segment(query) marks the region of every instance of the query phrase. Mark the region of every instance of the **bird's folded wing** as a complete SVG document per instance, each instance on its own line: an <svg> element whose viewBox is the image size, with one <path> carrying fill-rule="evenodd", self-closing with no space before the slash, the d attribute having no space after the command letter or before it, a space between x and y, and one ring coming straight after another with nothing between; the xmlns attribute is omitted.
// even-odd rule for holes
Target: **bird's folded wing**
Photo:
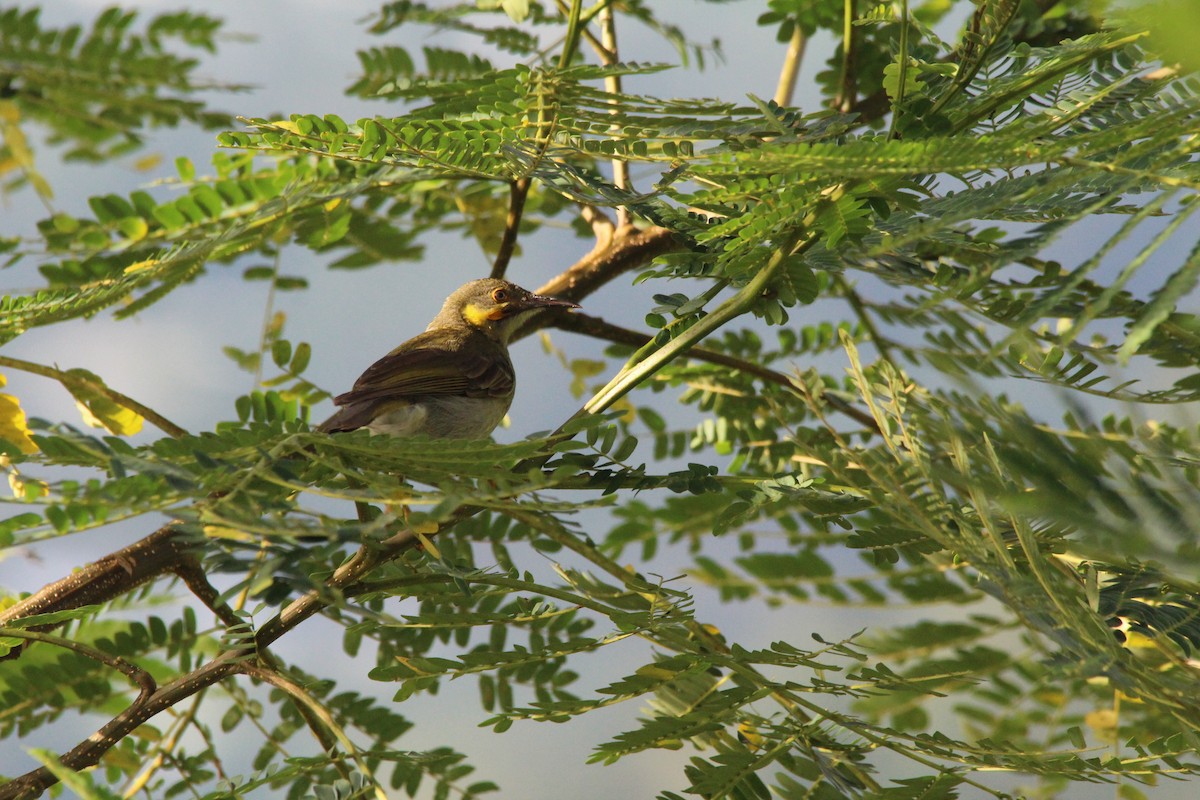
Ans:
<svg viewBox="0 0 1200 800"><path fill-rule="evenodd" d="M472 354L461 351L453 352L438 348L407 349L400 348L376 362L363 373L350 391L336 397L333 402L340 406L371 401L420 396L453 395L468 397L502 397L512 395L515 380L511 365L507 358L485 353Z"/></svg>

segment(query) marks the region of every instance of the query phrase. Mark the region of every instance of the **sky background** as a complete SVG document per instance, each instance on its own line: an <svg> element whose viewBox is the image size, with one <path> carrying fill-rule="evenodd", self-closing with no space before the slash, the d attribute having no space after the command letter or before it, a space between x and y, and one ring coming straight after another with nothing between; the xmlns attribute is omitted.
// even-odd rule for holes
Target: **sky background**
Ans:
<svg viewBox="0 0 1200 800"><path fill-rule="evenodd" d="M125 322L114 322L109 314L31 330L3 348L6 355L65 368L84 366L101 375L110 386L143 402L189 430L202 431L234 416L233 400L254 388L252 378L220 352L225 345L254 350L261 332L267 289L239 277L255 258L211 268L207 275ZM336 114L347 120L389 112L388 105L345 96L358 71L356 49L394 43L418 52L430 29L403 27L383 38L367 34L361 20L379 7L377 3L290 0L286 3L210 0L192 6L227 21L217 55L204 58L198 76L219 83L250 83L256 88L238 94L208 93L211 107L246 116L275 118L294 113ZM443 236L426 238L426 259L352 271L327 271L324 257L293 245L283 252L284 273L305 276L309 291L278 294L274 308L287 313L287 338L314 344L314 355L306 377L332 392L343 391L375 358L422 329L446 295L465 280L486 274L490 264L471 240ZM584 765L594 746L627 727L641 709L628 703L565 726L523 723L501 736L475 727L482 718L474 682L461 680L405 703L400 711L420 723L398 746L415 750L447 744L467 754L483 777L501 784L499 797L648 798L655 789L684 787L680 771L691 750L630 758L611 768ZM711 59L704 72L677 70L627 81L626 90L662 96L706 96L741 101L749 93L772 96L783 52L772 31L753 24L764 5L756 2L707 3L665 0L652 6L697 41L723 40L724 60ZM103 193L125 194L174 175L174 157L188 156L203 174L215 148L215 133L186 128L152 132L145 150L103 167L58 163L54 150L38 142L36 128L27 131L39 156L38 166L56 190L55 209L87 215L86 197ZM722 606L703 589L697 595L697 618L715 623L746 647L765 646L777 638L804 644L813 631L833 641L866 626L894 623L906 612L834 609L815 604L772 610L756 605ZM580 404L568 394L570 376L530 338L512 351L520 379L509 430L496 434L503 441L555 426ZM149 532L143 522L57 540L0 561L0 587L27 592ZM392 687L359 680L373 664L367 654L354 661L341 654L339 629L316 619L280 642L276 651L310 673L335 675L345 686L390 698ZM591 244L565 232L544 231L523 241L523 254L511 265L510 278L533 289L586 253ZM28 414L79 425L73 399L54 382L9 370L7 391L19 397ZM584 303L585 310L627 327L642 328L649 298L620 281ZM619 645L584 660L579 690L585 692L626 674L648 659L641 645ZM29 233L47 211L29 191L0 198L0 234ZM627 26L620 31L623 59L675 62L674 52L645 28ZM832 40L820 37L810 43L794 103L809 111L818 107L818 94L808 84L832 49ZM46 26L88 20L108 3L56 0L43 6L42 19ZM31 261L0 273L3 293L22 293L42 284ZM572 358L599 358L600 344L557 332L552 340ZM56 747L79 738L78 720L65 720L56 732L62 742L39 739L21 745ZM181 3L137 2L123 5L153 13L178 9ZM164 156L159 167L144 173L133 162L149 152ZM1149 793L1152 798L1191 797L1185 789L1172 785ZM3 744L3 772L17 772L12 741ZM437 44L475 48L476 40L442 35ZM688 559L668 548L662 557L664 572ZM1062 796L1082 798L1097 796L1086 786ZM149 426L135 441L149 441L161 435ZM315 420L328 414L327 407L314 410Z"/></svg>

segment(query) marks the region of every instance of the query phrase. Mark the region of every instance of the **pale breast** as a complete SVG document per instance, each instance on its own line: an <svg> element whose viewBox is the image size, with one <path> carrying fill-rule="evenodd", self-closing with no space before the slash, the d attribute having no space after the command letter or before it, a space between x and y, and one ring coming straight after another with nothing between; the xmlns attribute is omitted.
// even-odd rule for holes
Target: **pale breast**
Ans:
<svg viewBox="0 0 1200 800"><path fill-rule="evenodd" d="M426 435L435 438L480 438L488 436L499 424L508 410L509 401L503 398L485 397L427 397L417 401L395 406L376 416L367 427L372 433L396 436Z"/></svg>

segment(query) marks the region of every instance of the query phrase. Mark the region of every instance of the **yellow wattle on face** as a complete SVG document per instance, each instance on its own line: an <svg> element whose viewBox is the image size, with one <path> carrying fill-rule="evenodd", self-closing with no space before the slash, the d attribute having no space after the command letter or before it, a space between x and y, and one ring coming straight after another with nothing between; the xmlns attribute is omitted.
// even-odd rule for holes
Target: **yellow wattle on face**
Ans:
<svg viewBox="0 0 1200 800"><path fill-rule="evenodd" d="M462 313L465 320L473 326L478 327L484 326L486 322L493 321L497 321L503 318L505 314L505 309L501 306L483 307L473 303L469 303L464 308Z"/></svg>

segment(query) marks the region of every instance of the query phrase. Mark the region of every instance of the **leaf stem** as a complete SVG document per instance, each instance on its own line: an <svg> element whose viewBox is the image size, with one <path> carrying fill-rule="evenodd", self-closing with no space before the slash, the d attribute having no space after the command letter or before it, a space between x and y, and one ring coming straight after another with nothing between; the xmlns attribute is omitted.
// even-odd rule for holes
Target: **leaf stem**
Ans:
<svg viewBox="0 0 1200 800"><path fill-rule="evenodd" d="M811 234L805 234L803 239L796 237L776 249L764 267L732 297L661 348L637 363L629 365L621 371L580 409L573 417L602 412L667 363L682 355L694 345L728 322L747 311L766 289L777 271L789 256L805 248L817 239Z"/></svg>
<svg viewBox="0 0 1200 800"><path fill-rule="evenodd" d="M559 61L559 68L564 69L568 67L578 48L582 28L581 23L582 0L572 0L568 11L567 30Z"/></svg>
<svg viewBox="0 0 1200 800"><path fill-rule="evenodd" d="M905 96L909 55L909 21L908 0L900 0L900 16L899 59L897 77L898 85L890 107L892 112L887 139L895 139L898 135L902 106Z"/></svg>
<svg viewBox="0 0 1200 800"><path fill-rule="evenodd" d="M843 275L836 275L835 281L844 296L875 346L881 358L895 363L886 338L881 335L857 291L846 281Z"/></svg>

